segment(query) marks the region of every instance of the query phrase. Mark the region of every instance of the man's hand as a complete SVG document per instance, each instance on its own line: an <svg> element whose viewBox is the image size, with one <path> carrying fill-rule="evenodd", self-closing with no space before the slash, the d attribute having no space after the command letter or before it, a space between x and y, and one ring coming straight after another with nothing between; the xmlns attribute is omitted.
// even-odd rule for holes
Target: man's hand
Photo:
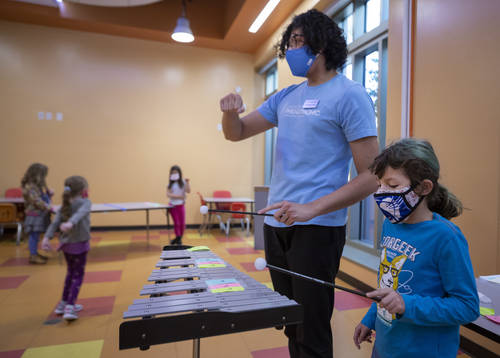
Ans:
<svg viewBox="0 0 500 358"><path fill-rule="evenodd" d="M242 113L245 111L245 107L243 103L243 101L240 95L235 93L231 93L223 97L220 101L220 107L222 112L229 113L238 113L236 114Z"/></svg>
<svg viewBox="0 0 500 358"><path fill-rule="evenodd" d="M265 213L271 210L278 209L273 215L276 220L283 223L287 225L291 225L297 222L305 222L310 220L316 216L315 211L313 207L310 203L305 204L301 204L285 201L281 201L283 202L276 203L266 207L258 211L259 215Z"/></svg>

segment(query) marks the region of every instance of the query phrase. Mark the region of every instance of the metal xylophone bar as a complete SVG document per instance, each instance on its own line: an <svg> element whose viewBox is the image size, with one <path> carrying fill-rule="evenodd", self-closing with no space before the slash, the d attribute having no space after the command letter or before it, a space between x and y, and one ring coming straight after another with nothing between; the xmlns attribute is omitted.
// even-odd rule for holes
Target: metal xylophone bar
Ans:
<svg viewBox="0 0 500 358"><path fill-rule="evenodd" d="M200 357L200 338L218 335L299 323L302 321L303 311L302 306L270 289L264 285L236 269L210 251L191 252L176 246L176 250L164 250L161 255L162 260L158 262L148 280L155 283L144 286L140 294L151 297L136 299L123 315L126 320L120 326L119 349L138 348L147 349L152 345L174 342L189 339L193 339L193 357ZM211 292L206 280L235 279L244 290L232 292ZM196 266L198 260L202 260L216 259L223 263L224 267L201 268Z"/></svg>

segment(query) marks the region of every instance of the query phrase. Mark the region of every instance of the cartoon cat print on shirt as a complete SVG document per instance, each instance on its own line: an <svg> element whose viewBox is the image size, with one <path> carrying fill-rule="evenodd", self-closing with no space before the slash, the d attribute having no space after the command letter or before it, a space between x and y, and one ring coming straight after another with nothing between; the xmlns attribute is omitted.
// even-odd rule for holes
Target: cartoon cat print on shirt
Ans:
<svg viewBox="0 0 500 358"><path fill-rule="evenodd" d="M379 288L393 288L396 292L398 288L399 274L403 266L407 259L407 256L405 255L396 256L391 262L388 261L387 256L387 249L384 247L381 253L381 257L379 271ZM383 308L378 307L378 316L389 324L396 317Z"/></svg>

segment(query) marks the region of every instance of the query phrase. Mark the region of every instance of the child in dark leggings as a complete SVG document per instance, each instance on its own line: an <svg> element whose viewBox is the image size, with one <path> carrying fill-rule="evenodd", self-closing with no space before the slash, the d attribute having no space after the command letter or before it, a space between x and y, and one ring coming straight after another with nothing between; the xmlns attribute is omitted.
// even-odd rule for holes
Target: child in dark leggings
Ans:
<svg viewBox="0 0 500 358"><path fill-rule="evenodd" d="M63 314L63 318L67 320L74 320L78 318L77 312L83 309L82 305L76 304L76 300L83 280L87 255L90 248L89 242L90 238L90 220L91 202L88 198L88 185L86 180L80 176L73 176L66 179L64 185L63 202L61 208L57 213L55 218L46 233L42 243L43 249L50 249L49 239L53 237L58 228L61 232L59 237L60 245L58 249L63 251L67 264L67 273L64 285L62 299L58 304L55 310L55 314Z"/></svg>

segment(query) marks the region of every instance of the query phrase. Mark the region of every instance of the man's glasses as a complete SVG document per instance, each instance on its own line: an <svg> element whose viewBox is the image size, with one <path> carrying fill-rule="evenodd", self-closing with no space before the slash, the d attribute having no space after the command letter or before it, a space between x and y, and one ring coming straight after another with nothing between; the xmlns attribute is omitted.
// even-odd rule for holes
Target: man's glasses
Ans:
<svg viewBox="0 0 500 358"><path fill-rule="evenodd" d="M305 43L305 38L304 34L296 33L292 33L290 36L288 44L288 48L297 48L302 47Z"/></svg>

